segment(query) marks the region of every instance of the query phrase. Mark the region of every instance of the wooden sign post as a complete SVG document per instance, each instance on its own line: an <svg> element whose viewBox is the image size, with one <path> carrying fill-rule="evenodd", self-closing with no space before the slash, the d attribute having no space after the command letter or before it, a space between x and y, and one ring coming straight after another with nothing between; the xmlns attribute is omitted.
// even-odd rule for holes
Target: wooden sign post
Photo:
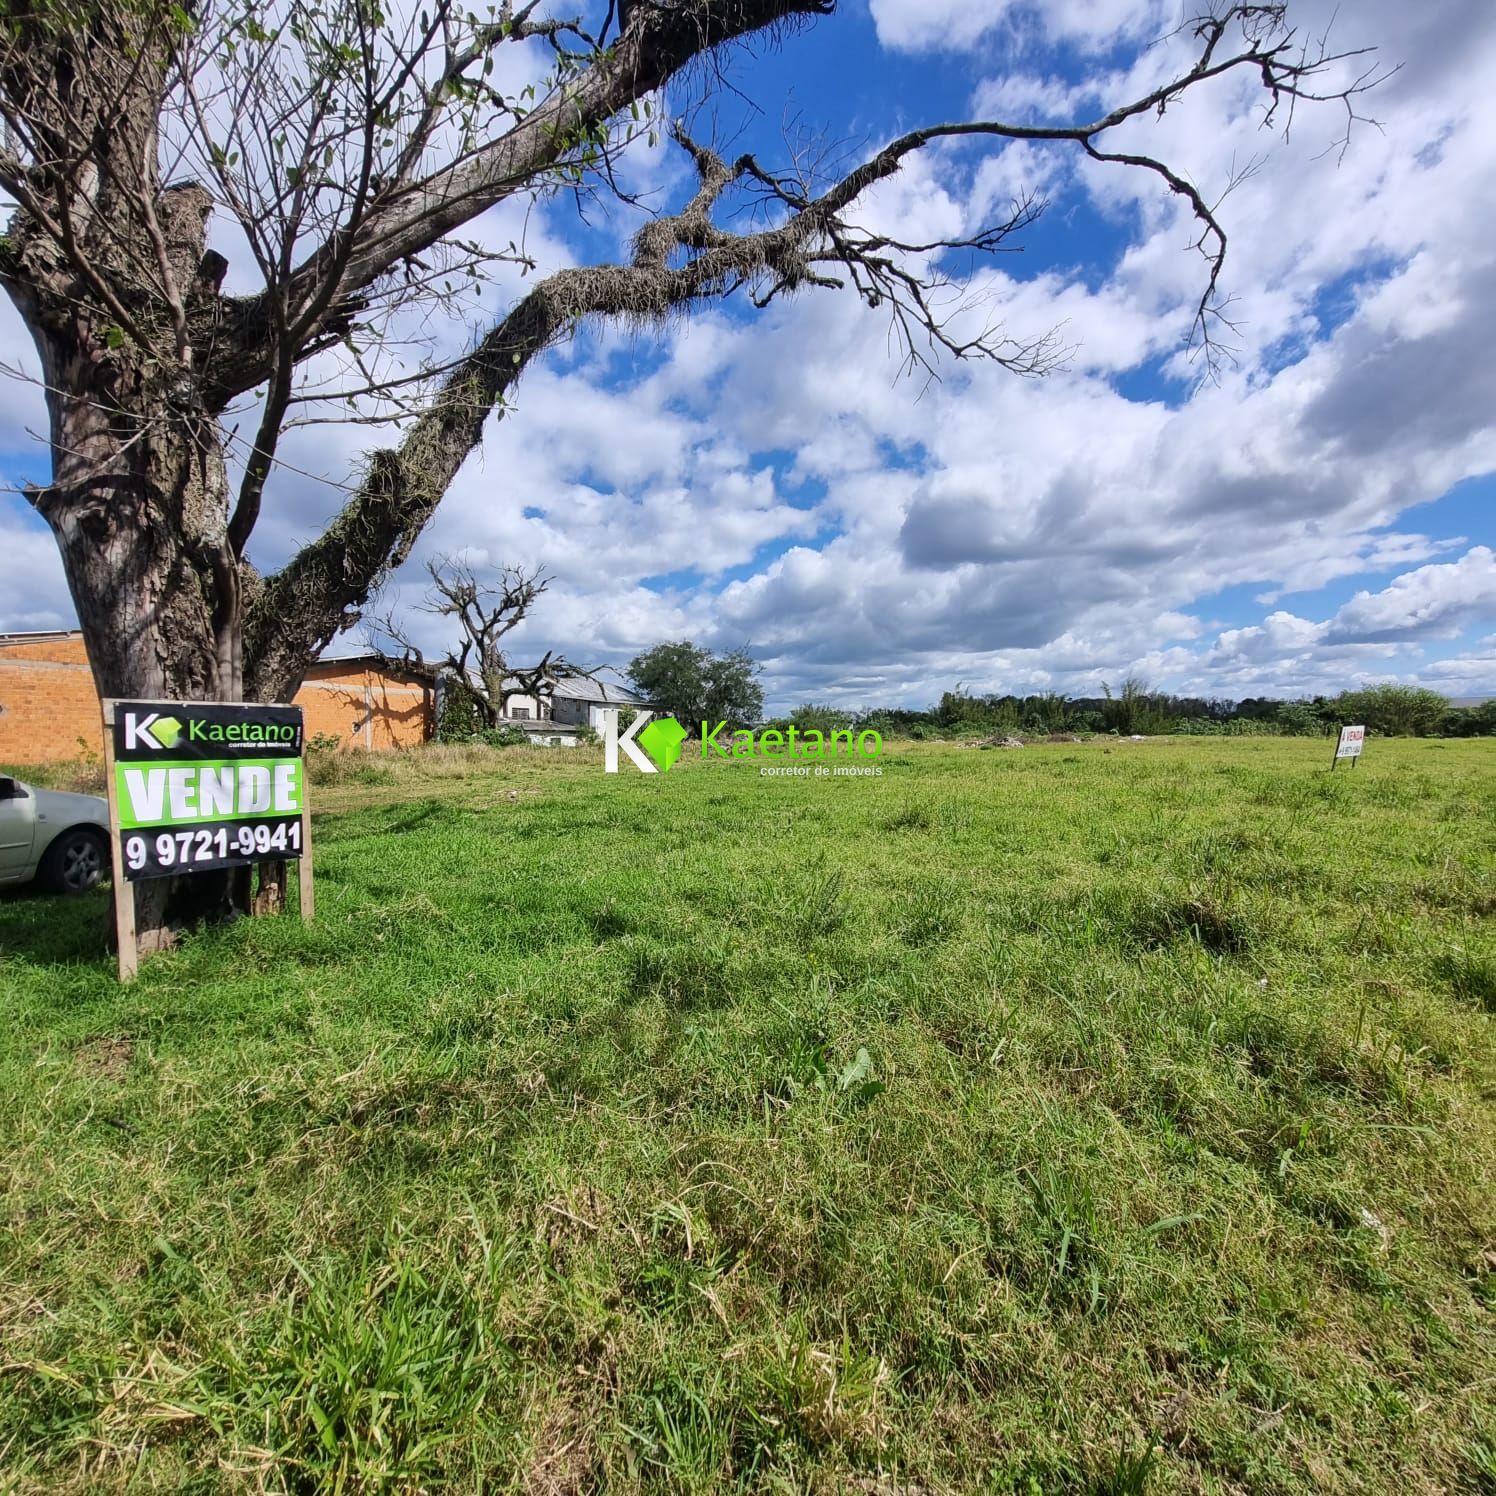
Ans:
<svg viewBox="0 0 1496 1496"><path fill-rule="evenodd" d="M1350 759L1354 768L1358 763L1363 750L1366 728L1362 726L1342 726L1332 762L1332 773L1341 759Z"/></svg>
<svg viewBox="0 0 1496 1496"><path fill-rule="evenodd" d="M301 915L308 922L314 913L302 710L297 706L187 702L144 702L107 699L103 702L106 783L110 820L115 920L120 981L129 981L139 969L134 886L138 880L211 872L268 861L297 860Z"/></svg>
<svg viewBox="0 0 1496 1496"><path fill-rule="evenodd" d="M104 729L104 757L111 851L113 904L119 981L131 981L137 973L138 964L133 883L126 878L121 843L115 768L114 737L114 700L106 699L102 702Z"/></svg>
<svg viewBox="0 0 1496 1496"><path fill-rule="evenodd" d="M298 870L298 892L299 914L303 923L313 922L315 910L311 826L309 799L303 782L302 800L303 804L302 815L301 854L297 864Z"/></svg>

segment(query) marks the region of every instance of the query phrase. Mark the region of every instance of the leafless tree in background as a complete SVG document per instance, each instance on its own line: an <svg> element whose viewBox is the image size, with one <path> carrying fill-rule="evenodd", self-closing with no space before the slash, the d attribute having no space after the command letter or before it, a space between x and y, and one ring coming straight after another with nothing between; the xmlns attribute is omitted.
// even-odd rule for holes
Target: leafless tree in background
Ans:
<svg viewBox="0 0 1496 1496"><path fill-rule="evenodd" d="M469 562L441 556L426 563L432 584L419 610L452 621L457 640L439 659L428 658L390 612L374 619L370 640L389 664L436 686L444 680L460 682L470 695L485 727L495 727L507 713L511 699L531 697L540 705L549 701L560 681L591 678L595 671L570 663L565 656L549 651L533 667L511 663L503 640L528 617L533 605L554 580L541 570L510 566L497 568L493 585L482 581Z"/></svg>

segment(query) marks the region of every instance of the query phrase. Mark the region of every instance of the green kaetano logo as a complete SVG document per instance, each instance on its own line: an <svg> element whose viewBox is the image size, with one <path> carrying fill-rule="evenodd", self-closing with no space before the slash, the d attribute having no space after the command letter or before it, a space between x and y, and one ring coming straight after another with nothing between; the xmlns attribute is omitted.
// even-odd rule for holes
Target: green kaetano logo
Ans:
<svg viewBox="0 0 1496 1496"><path fill-rule="evenodd" d="M164 749L171 749L181 740L183 725L178 719L171 717L159 717L145 729Z"/></svg>
<svg viewBox="0 0 1496 1496"><path fill-rule="evenodd" d="M804 768L764 768L762 773L881 773L881 769L827 766L827 762L846 758L877 759L883 752L882 736L874 730L848 728L825 735L821 731L796 729L729 730L727 722L701 723L701 758L706 759L758 760L777 765L787 760L809 764ZM618 711L600 713L604 747L604 772L618 774L622 757L627 757L640 772L649 775L666 772L679 760L689 733L674 717L655 716L652 709L640 709L626 730L620 730Z"/></svg>
<svg viewBox="0 0 1496 1496"><path fill-rule="evenodd" d="M661 772L667 772L679 758L682 746L687 736L686 730L674 718L660 717L649 722L637 735L637 741Z"/></svg>

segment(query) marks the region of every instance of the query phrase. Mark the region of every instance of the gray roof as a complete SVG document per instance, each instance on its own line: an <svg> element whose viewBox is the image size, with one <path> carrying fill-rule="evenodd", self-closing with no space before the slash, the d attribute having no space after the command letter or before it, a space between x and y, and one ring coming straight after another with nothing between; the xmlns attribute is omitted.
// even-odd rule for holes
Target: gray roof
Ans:
<svg viewBox="0 0 1496 1496"><path fill-rule="evenodd" d="M542 737L572 735L580 731L585 724L566 723L547 718L539 719L502 717L499 724L504 727L517 727L529 735Z"/></svg>
<svg viewBox="0 0 1496 1496"><path fill-rule="evenodd" d="M81 629L56 629L47 630L0 632L0 644L27 643L53 639L82 638Z"/></svg>
<svg viewBox="0 0 1496 1496"><path fill-rule="evenodd" d="M646 699L617 685L595 680L577 678L559 681L555 684L553 695L554 699L565 699L601 705L629 705L640 706L648 704Z"/></svg>

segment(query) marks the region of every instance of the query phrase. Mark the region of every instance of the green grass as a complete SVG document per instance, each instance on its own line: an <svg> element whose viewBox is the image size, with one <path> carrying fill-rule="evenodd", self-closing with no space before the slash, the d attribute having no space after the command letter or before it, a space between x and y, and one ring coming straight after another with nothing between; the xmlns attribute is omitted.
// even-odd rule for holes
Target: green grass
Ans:
<svg viewBox="0 0 1496 1496"><path fill-rule="evenodd" d="M1375 741L1360 769L1330 774L1319 742L1208 741L1036 746L1017 753L895 745L879 780L766 780L744 765L685 763L666 777L602 776L595 751L396 757L353 766L319 795L317 921L265 920L198 935L121 990L100 947L107 901L0 900L0 1469L23 1488L562 1491L1490 1491L1496 1487L1496 1252L1492 1024L1496 1009L1496 746Z"/></svg>

